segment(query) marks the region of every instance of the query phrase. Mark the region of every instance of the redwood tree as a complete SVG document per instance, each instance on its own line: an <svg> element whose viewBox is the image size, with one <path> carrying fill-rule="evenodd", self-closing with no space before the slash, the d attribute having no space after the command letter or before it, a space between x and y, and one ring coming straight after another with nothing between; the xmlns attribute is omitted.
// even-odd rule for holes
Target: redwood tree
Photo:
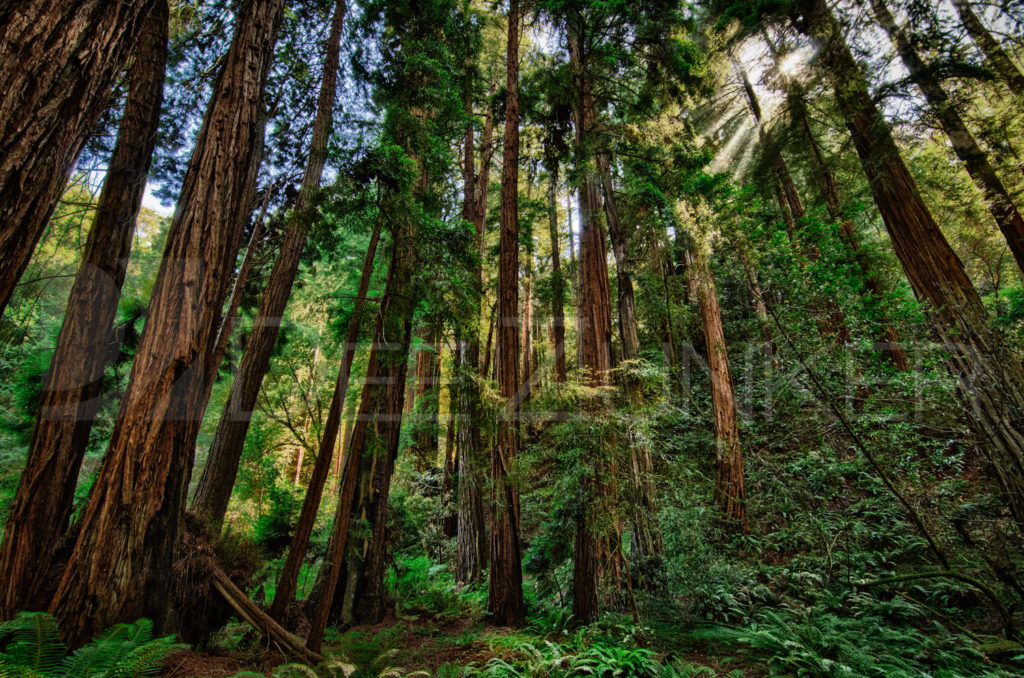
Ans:
<svg viewBox="0 0 1024 678"><path fill-rule="evenodd" d="M326 45L323 73L308 158L298 196L278 255L266 286L236 375L210 448L209 455L192 502L192 509L206 520L215 532L219 532L229 502L251 417L273 350L306 242L308 227L316 212L311 202L321 182L332 124L336 94L340 41L346 10L346 0L338 0L335 5Z"/></svg>
<svg viewBox="0 0 1024 678"><path fill-rule="evenodd" d="M109 101L111 86L122 71L143 30L145 19L157 4L157 0L84 0L78 3L61 0L35 0L31 2L7 2L0 9L0 45L5 46L0 57L0 315L4 311L60 197L84 145Z"/></svg>
<svg viewBox="0 0 1024 678"><path fill-rule="evenodd" d="M0 602L0 618L9 618L18 610L44 608L48 601L37 595L40 582L47 577L53 553L53 541L65 533L73 502L75 488L98 405L99 392L114 336L113 325L155 143L161 107L167 51L169 10L166 0L158 0L146 19L129 74L129 90L115 144L81 264L68 300L67 309L41 395L24 471L10 511L0 550L0 579L7 587Z"/></svg>
<svg viewBox="0 0 1024 678"><path fill-rule="evenodd" d="M95 483L77 541L50 608L60 618L62 632L71 643L79 644L112 623L148 617L161 629L166 615L171 579L171 559L178 535L200 422L206 371L204 361L216 336L216 325L226 294L228 273L235 259L246 215L254 194L252 165L260 156L263 135L261 106L283 8L284 0L255 0L240 6L232 43L223 63L179 196L142 336L101 473Z"/></svg>

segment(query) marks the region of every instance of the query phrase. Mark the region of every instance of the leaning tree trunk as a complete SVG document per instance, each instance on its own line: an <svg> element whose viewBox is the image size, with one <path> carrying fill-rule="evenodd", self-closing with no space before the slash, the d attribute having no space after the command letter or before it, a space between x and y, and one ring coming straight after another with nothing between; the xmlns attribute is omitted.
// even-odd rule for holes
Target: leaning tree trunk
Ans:
<svg viewBox="0 0 1024 678"><path fill-rule="evenodd" d="M599 175L589 167L583 172L580 190L579 281L579 322L581 366L588 371L588 384L597 387L606 385L611 364L611 320L606 238L600 215ZM601 536L598 529L598 506L604 482L603 461L597 460L591 473L585 474L580 491L580 504L577 508L573 584L573 614L579 623L590 623L596 619L598 612L598 583ZM582 30L579 17L573 17L568 28L569 51L575 91L574 117L578 152L583 152L596 127L596 110L583 50ZM600 410L604 403L596 402L590 405L595 410Z"/></svg>
<svg viewBox="0 0 1024 678"><path fill-rule="evenodd" d="M287 557L278 581L270 613L275 620L283 620L296 592L298 579L321 502L322 495L337 442L342 412L347 393L366 296L373 271L382 220L377 220L366 253L353 311L349 318L342 359L319 448L298 520L294 529Z"/></svg>
<svg viewBox="0 0 1024 678"><path fill-rule="evenodd" d="M109 101L111 88L143 31L144 21L157 4L157 0L84 0L76 3L59 0L36 0L32 2L6 2L0 10L0 43L5 47L0 55L0 310L2 314L43 233L85 143Z"/></svg>
<svg viewBox="0 0 1024 678"><path fill-rule="evenodd" d="M220 532L232 491L251 418L279 331L307 238L308 223L315 213L311 201L320 184L326 159L335 103L340 40L346 9L345 0L339 0L335 6L328 38L323 75L308 158L301 186L292 217L265 289L236 375L212 442L208 458L192 501L192 510L205 519L215 534Z"/></svg>
<svg viewBox="0 0 1024 678"><path fill-rule="evenodd" d="M215 337L216 325L225 298L228 273L234 261L243 228L241 214L246 213L254 192L251 164L259 157L263 136L260 111L284 4L283 0L261 0L244 4L238 16L234 38L221 70L183 185L147 316L147 320L100 476L94 486L76 544L50 608L60 618L62 632L71 644L79 644L113 623L147 617L161 630L166 615L171 579L171 561L178 534L200 421L206 367L203 361Z"/></svg>
<svg viewBox="0 0 1024 678"><path fill-rule="evenodd" d="M146 21L129 75L129 93L81 265L73 285L46 382L42 390L26 464L11 508L0 551L0 579L7 587L0 601L0 619L11 618L16 611L44 608L50 599L38 588L49 572L55 540L65 533L72 508L75 488L98 405L100 388L114 338L113 326L155 142L161 107L167 51L169 10L166 0L158 0Z"/></svg>
<svg viewBox="0 0 1024 678"><path fill-rule="evenodd" d="M317 582L313 616L307 645L317 652L329 618L340 601L345 624L355 621L376 623L384 616L386 602L383 579L385 562L385 525L390 482L398 450L414 304L411 286L415 268L414 233L412 224L407 218L394 238L390 268L374 334L358 416L350 437L327 559ZM349 528L353 521L365 522L370 532L359 537L354 549L349 548ZM345 586L339 591L338 584L344 578Z"/></svg>
<svg viewBox="0 0 1024 678"><path fill-rule="evenodd" d="M518 207L519 135L519 67L520 11L519 0L510 0L507 32L505 125L501 187L496 378L503 405L499 415L496 445L492 448L490 469L491 499L490 571L487 608L493 623L516 627L524 622L525 608L522 591L521 548L519 529L519 496L510 474L519 450L519 338L518 331L519 211Z"/></svg>
<svg viewBox="0 0 1024 678"><path fill-rule="evenodd" d="M796 25L821 45L822 62L832 80L839 107L845 119L898 259L917 297L932 306L932 326L946 354L947 363L967 404L967 418L983 441L1017 524L1024 525L1024 465L1020 456L1024 447L1024 371L1018 358L1009 351L1000 336L990 327L985 309L956 254L948 244L921 197L917 185L903 161L889 127L872 100L865 81L825 0L804 0Z"/></svg>
<svg viewBox="0 0 1024 678"><path fill-rule="evenodd" d="M812 130L802 90L793 80L788 80L786 89L790 107L790 113L802 131L814 162L818 185L830 216L839 226L839 235L863 273L865 284L875 301L881 301L885 295L881 277L861 246L851 219L843 211L843 202L837 179L826 161L820 145ZM877 336L876 347L889 362L899 371L909 370L909 364L894 327L886 323ZM757 286L753 268L748 268L752 288ZM767 319L766 310L762 317Z"/></svg>
<svg viewBox="0 0 1024 678"><path fill-rule="evenodd" d="M989 65L999 78L1019 97L1024 98L1024 74L1015 64L1010 56L993 35L989 32L971 7L968 0L951 0L956 9L967 32L983 54Z"/></svg>
<svg viewBox="0 0 1024 678"><path fill-rule="evenodd" d="M1005 239L1019 269L1024 273L1024 219L1018 211L1009 192L1004 185L947 94L939 80L916 51L908 37L897 23L883 0L870 0L873 10L878 21L893 42L914 83L918 85L948 138L955 153L964 165L972 179L984 195L989 209Z"/></svg>

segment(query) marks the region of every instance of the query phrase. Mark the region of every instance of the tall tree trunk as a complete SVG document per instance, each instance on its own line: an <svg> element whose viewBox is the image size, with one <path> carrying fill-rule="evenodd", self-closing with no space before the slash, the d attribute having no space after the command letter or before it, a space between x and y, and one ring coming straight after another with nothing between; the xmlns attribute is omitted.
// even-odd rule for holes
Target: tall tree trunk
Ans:
<svg viewBox="0 0 1024 678"><path fill-rule="evenodd" d="M552 275L552 335L555 366L555 377L557 382L564 383L567 378L567 373L565 355L565 322L564 315L565 293L565 284L560 261L560 234L558 228L557 203L556 199L557 165L549 169L548 202L549 232L551 241Z"/></svg>
<svg viewBox="0 0 1024 678"><path fill-rule="evenodd" d="M306 555L310 538L316 519L334 451L337 446L340 423L349 383L369 283L372 276L382 221L378 219L374 227L365 257L353 311L349 318L342 359L319 448L298 520L292 536L287 557L278 580L274 599L269 612L275 620L282 621L296 593L298 577Z"/></svg>
<svg viewBox="0 0 1024 678"><path fill-rule="evenodd" d="M19 610L44 608L50 599L38 588L49 572L55 540L65 533L72 508L75 488L98 405L100 387L114 339L113 326L155 142L161 107L167 51L169 10L166 0L158 0L146 20L129 75L129 91L116 141L80 268L76 275L44 388L42 390L26 464L11 508L0 550L0 579L6 587L0 602L0 618L7 619Z"/></svg>
<svg viewBox="0 0 1024 678"><path fill-rule="evenodd" d="M340 606L343 610L342 622L376 623L383 617L386 603L384 585L386 512L391 477L397 455L415 300L411 288L416 260L413 242L414 226L410 219L404 219L394 237L389 273L374 334L358 415L350 438L327 558L311 600L314 610L307 646L318 652L327 621ZM369 529L350 550L348 529L353 522L364 521ZM339 581L345 581L344 588L338 590Z"/></svg>
<svg viewBox="0 0 1024 678"><path fill-rule="evenodd" d="M985 27L973 10L968 0L951 0L956 9L967 32L979 48L993 71L1018 97L1024 98L1024 74L1015 64L1007 52Z"/></svg>
<svg viewBox="0 0 1024 678"><path fill-rule="evenodd" d="M596 154L595 160L601 178L605 211L608 227L608 232L611 242L615 259L618 288L619 333L622 346L622 360L630 360L639 354L639 345L634 295L632 265L628 248L628 237L623 231L619 218L614 193L610 154L604 152Z"/></svg>
<svg viewBox="0 0 1024 678"><path fill-rule="evenodd" d="M532 335L533 315L533 277L534 273L533 258L533 244L532 240L527 244L526 259L523 274L523 292L521 328L522 336L520 347L522 365L520 374L521 388L521 404L528 401L532 385L533 372L536 368L533 353Z"/></svg>
<svg viewBox="0 0 1024 678"><path fill-rule="evenodd" d="M57 204L85 142L109 101L110 91L142 33L145 19L157 4L157 0L126 0L119 2L92 0L71 3L60 0L38 0L31 2L8 2L0 12L0 43L5 47L0 58L0 315L5 309Z"/></svg>
<svg viewBox="0 0 1024 678"><path fill-rule="evenodd" d="M486 563L488 545L484 511L483 491L485 470L484 445L480 424L486 416L481 405L479 385L475 377L480 371L478 319L484 300L482 269L487 201L487 188L493 130L493 106L488 102L479 174L476 169L473 126L467 127L464 143L463 186L463 218L474 224L480 258L474 273L475 293L478 299L474 321L456 327L456 369L457 447L459 451L457 461L456 580L460 582L480 581ZM489 326L486 353L489 359L494 321ZM466 115L472 115L472 100L468 92L465 98Z"/></svg>
<svg viewBox="0 0 1024 678"><path fill-rule="evenodd" d="M593 386L606 386L611 363L611 322L606 237L600 218L599 175L589 168L583 172L580 190L579 312L580 322L581 367L588 371L588 383ZM579 623L589 623L596 619L598 612L597 586L601 536L598 532L598 499L603 496L601 486L602 472L596 467L592 478L581 487L574 552L573 614ZM570 18L568 29L569 53L575 92L574 113L578 154L582 157L596 127L596 111L583 46L582 17ZM604 466L603 460L596 460L595 467ZM599 410L602 405L594 402L592 408Z"/></svg>
<svg viewBox="0 0 1024 678"><path fill-rule="evenodd" d="M331 22L312 138L306 167L293 215L265 289L236 375L211 445L208 458L192 501L192 510L207 521L214 533L219 533L232 491L251 418L279 331L306 240L308 222L315 212L310 203L321 182L334 111L341 34L346 10L345 0L336 3Z"/></svg>
<svg viewBox="0 0 1024 678"><path fill-rule="evenodd" d="M716 445L716 479L714 495L715 503L727 519L734 521L745 531L747 518L742 451L739 440L736 403L718 297L705 245L694 241L687 255L689 284L697 299L705 341L710 376Z"/></svg>
<svg viewBox="0 0 1024 678"><path fill-rule="evenodd" d="M967 415L978 436L983 440L1018 526L1024 524L1024 465L1021 458L1024 440L1024 370L989 324L985 310L960 261L946 241L922 199L915 182L902 159L888 125L873 102L864 79L825 0L804 0L796 25L820 44L823 65L831 78L838 101L897 256L918 299L933 306L932 325L947 354L947 364L968 404Z"/></svg>
<svg viewBox="0 0 1024 678"><path fill-rule="evenodd" d="M519 0L510 0L507 27L505 123L501 185L497 342L497 378L500 395L504 402L498 421L497 440L491 455L491 500L490 571L487 608L492 621L500 625L517 626L524 622L525 608L522 591L521 546L519 531L519 496L511 476L511 467L517 456L519 447L518 394L520 383L518 371L519 346L518 323L519 217L518 200L519 142L519 68L520 12Z"/></svg>
<svg viewBox="0 0 1024 678"><path fill-rule="evenodd" d="M148 617L162 630L171 582L171 558L178 538L198 430L203 412L199 411L206 374L205 359L214 340L230 268L236 257L245 214L254 194L252 163L259 158L263 139L260 110L284 3L280 0L257 0L241 6L234 37L222 68L187 171L149 307L146 323L102 470L94 486L77 541L50 608L58 616L65 639L77 645L113 623Z"/></svg>
<svg viewBox="0 0 1024 678"><path fill-rule="evenodd" d="M914 83L918 85L948 138L955 153L964 165L972 179L984 195L988 206L1019 268L1024 272L1024 219L1018 211L1008 191L945 91L940 81L917 53L908 37L899 26L883 0L870 0L875 16L894 44Z"/></svg>

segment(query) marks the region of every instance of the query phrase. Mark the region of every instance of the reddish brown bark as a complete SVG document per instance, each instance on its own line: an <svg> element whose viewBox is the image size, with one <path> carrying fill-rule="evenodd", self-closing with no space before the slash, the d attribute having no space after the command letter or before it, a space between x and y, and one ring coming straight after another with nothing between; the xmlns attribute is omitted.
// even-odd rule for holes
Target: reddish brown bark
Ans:
<svg viewBox="0 0 1024 678"><path fill-rule="evenodd" d="M342 411L347 393L366 296L373 271L381 224L378 219L368 245L353 311L349 318L342 359L319 448L298 520L292 536L287 557L278 580L274 599L269 614L276 620L283 620L296 592L299 573L307 551L310 537L315 523L332 458L337 443Z"/></svg>
<svg viewBox="0 0 1024 678"><path fill-rule="evenodd" d="M251 165L258 157L263 138L260 110L283 7L283 0L259 0L244 5L238 16L234 38L223 65L186 174L127 389L99 478L95 483L76 545L50 608L60 618L62 633L75 646L113 623L147 617L162 629L168 601L171 559L178 534L199 426L206 367L202 360L209 354L226 291L228 272L235 259L243 224L240 216L252 202Z"/></svg>
<svg viewBox="0 0 1024 678"><path fill-rule="evenodd" d="M605 211L608 227L608 234L612 244L616 267L618 298L619 332L622 348L622 360L630 360L639 354L639 344L634 296L632 264L628 248L628 237L620 223L614 192L610 153L599 153L594 157L601 179Z"/></svg>
<svg viewBox="0 0 1024 678"><path fill-rule="evenodd" d="M908 37L898 25L883 0L871 0L872 8L879 23L887 33L894 44L913 81L918 85L948 138L954 152L961 161L974 182L983 193L989 209L1019 268L1024 272L1024 219L1018 211L1010 194L945 91L939 79L918 54Z"/></svg>
<svg viewBox="0 0 1024 678"><path fill-rule="evenodd" d="M346 11L345 0L339 0L336 4L331 22L311 144L300 191L279 253L264 291L256 317L211 446L208 458L192 501L192 510L205 519L215 533L220 531L227 508L252 415L279 331L306 241L308 224L315 214L311 201L321 182L334 111L341 32Z"/></svg>
<svg viewBox="0 0 1024 678"><path fill-rule="evenodd" d="M129 90L124 112L80 268L71 291L45 386L42 391L25 467L9 515L0 552L0 579L6 587L0 602L0 618L7 619L19 610L44 608L49 601L45 592L38 596L40 582L48 575L55 541L66 532L76 484L95 416L104 370L109 361L111 344L115 341L113 326L156 137L162 99L168 36L168 7L165 0L159 0L147 17L129 74Z"/></svg>
<svg viewBox="0 0 1024 678"><path fill-rule="evenodd" d="M583 173L580 189L579 284L579 325L581 366L586 370L589 386L602 386L608 384L608 373L611 368L611 321L606 238L600 215L599 175L588 167ZM602 460L596 460L593 475L583 481L576 522L577 527L574 548L573 615L579 623L589 623L595 620L599 611L597 590L602 538L598 531L597 508L604 491L602 487ZM575 92L574 110L577 150L582 156L596 128L596 112L583 44L582 17L571 17L568 28L569 54ZM594 410L601 409L602 403L592 403Z"/></svg>
<svg viewBox="0 0 1024 678"><path fill-rule="evenodd" d="M497 378L500 395L505 402L499 415L496 445L492 449L490 469L491 499L490 571L487 607L492 621L499 625L518 626L524 622L525 608L522 591L521 546L519 531L519 496L510 473L519 449L519 405L517 393L520 387L519 362L518 304L519 242L518 176L519 166L519 72L520 10L519 0L510 0L507 26L506 91L501 198L497 327Z"/></svg>
<svg viewBox="0 0 1024 678"><path fill-rule="evenodd" d="M552 277L552 349L554 354L555 378L557 382L564 383L567 378L567 372L565 354L565 320L564 315L565 293L565 282L561 268L560 255L560 236L558 225L556 194L557 177L555 168L551 168L549 176L548 199L549 232L551 243Z"/></svg>
<svg viewBox="0 0 1024 678"><path fill-rule="evenodd" d="M143 29L144 22L157 0L126 0L119 2L92 0L70 3L63 0L39 0L32 2L5 3L0 13L0 42L4 47L0 62L0 310L2 314L54 210L86 140L109 101L111 87L122 70Z"/></svg>
<svg viewBox="0 0 1024 678"><path fill-rule="evenodd" d="M795 24L820 44L823 64L832 82L840 109L844 117L897 256L917 297L933 307L932 325L946 353L947 364L968 404L967 415L978 436L985 440L997 476L1018 525L1024 525L1024 465L1021 458L1024 442L1024 375L1019 360L1008 351L1001 337L990 328L985 310L960 261L943 236L925 204L893 138L888 125L873 102L864 79L825 0L803 0Z"/></svg>

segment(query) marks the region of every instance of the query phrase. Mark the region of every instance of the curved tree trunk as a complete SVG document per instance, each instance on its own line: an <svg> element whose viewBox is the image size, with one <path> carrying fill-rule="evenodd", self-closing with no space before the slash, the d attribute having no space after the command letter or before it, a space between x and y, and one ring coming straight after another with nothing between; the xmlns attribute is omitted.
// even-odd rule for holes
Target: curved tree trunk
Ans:
<svg viewBox="0 0 1024 678"><path fill-rule="evenodd" d="M40 598L38 587L49 571L55 540L65 533L73 504L75 488L98 405L99 392L114 338L113 327L155 142L161 107L167 51L169 10L166 0L158 0L146 20L129 75L129 93L81 265L72 288L46 382L42 390L27 460L11 509L0 549L0 578L6 589L0 601L0 618L7 619L19 610L44 608L49 600Z"/></svg>
<svg viewBox="0 0 1024 678"><path fill-rule="evenodd" d="M496 377L500 395L504 402L499 418L496 445L492 448L490 470L492 528L490 538L490 571L487 608L492 621L500 625L517 626L524 622L525 608L522 591L521 546L519 531L519 496L511 477L511 467L519 451L519 399L520 378L518 365L520 346L518 330L519 213L518 204L519 139L519 66L520 10L519 0L510 0L507 32L505 121L501 189Z"/></svg>
<svg viewBox="0 0 1024 678"><path fill-rule="evenodd" d="M804 0L796 25L820 44L823 64L833 82L834 90L898 259L917 297L932 306L932 326L946 353L947 364L968 404L967 417L993 460L994 469L1018 525L1024 525L1024 466L1021 456L1024 445L1024 370L989 324L987 314L957 255L950 247L924 203L896 145L888 125L873 102L864 79L825 0Z"/></svg>
<svg viewBox="0 0 1024 678"><path fill-rule="evenodd" d="M214 533L219 533L232 491L251 418L279 331L306 241L308 220L314 215L310 203L321 182L334 110L341 34L346 10L345 0L336 3L331 23L312 139L301 187L292 217L266 287L234 381L211 446L208 458L192 501L192 510L207 521Z"/></svg>
<svg viewBox="0 0 1024 678"><path fill-rule="evenodd" d="M64 636L75 646L114 623L145 617L152 619L158 630L163 628L171 581L171 560L178 537L198 429L202 419L201 404L206 372L204 361L213 342L226 291L228 271L235 260L243 225L240 215L246 213L254 194L252 163L259 159L263 138L260 110L284 4L283 0L255 0L243 6L238 16L234 38L220 73L183 185L131 376L101 473L94 487L71 558L50 607L59 618Z"/></svg>
<svg viewBox="0 0 1024 678"><path fill-rule="evenodd" d="M0 310L2 314L54 210L83 147L109 101L111 88L140 37L146 18L157 4L156 0L84 0L75 3L64 0L36 0L32 2L8 2L0 12L0 45L5 46L0 59Z"/></svg>
<svg viewBox="0 0 1024 678"><path fill-rule="evenodd" d="M897 23L883 0L870 0L877 20L892 40L913 81L918 85L948 138L954 152L961 161L974 182L983 193L989 209L1005 239L1019 269L1024 273L1024 219L1018 211L1010 194L946 93L941 83L918 54L907 36Z"/></svg>
<svg viewBox="0 0 1024 678"><path fill-rule="evenodd" d="M377 220L366 253L354 307L349 319L342 359L319 448L298 520L292 536L287 557L278 580L270 614L275 620L282 621L296 593L298 578L316 519L338 436L342 412L347 393L366 296L373 271L382 220Z"/></svg>

